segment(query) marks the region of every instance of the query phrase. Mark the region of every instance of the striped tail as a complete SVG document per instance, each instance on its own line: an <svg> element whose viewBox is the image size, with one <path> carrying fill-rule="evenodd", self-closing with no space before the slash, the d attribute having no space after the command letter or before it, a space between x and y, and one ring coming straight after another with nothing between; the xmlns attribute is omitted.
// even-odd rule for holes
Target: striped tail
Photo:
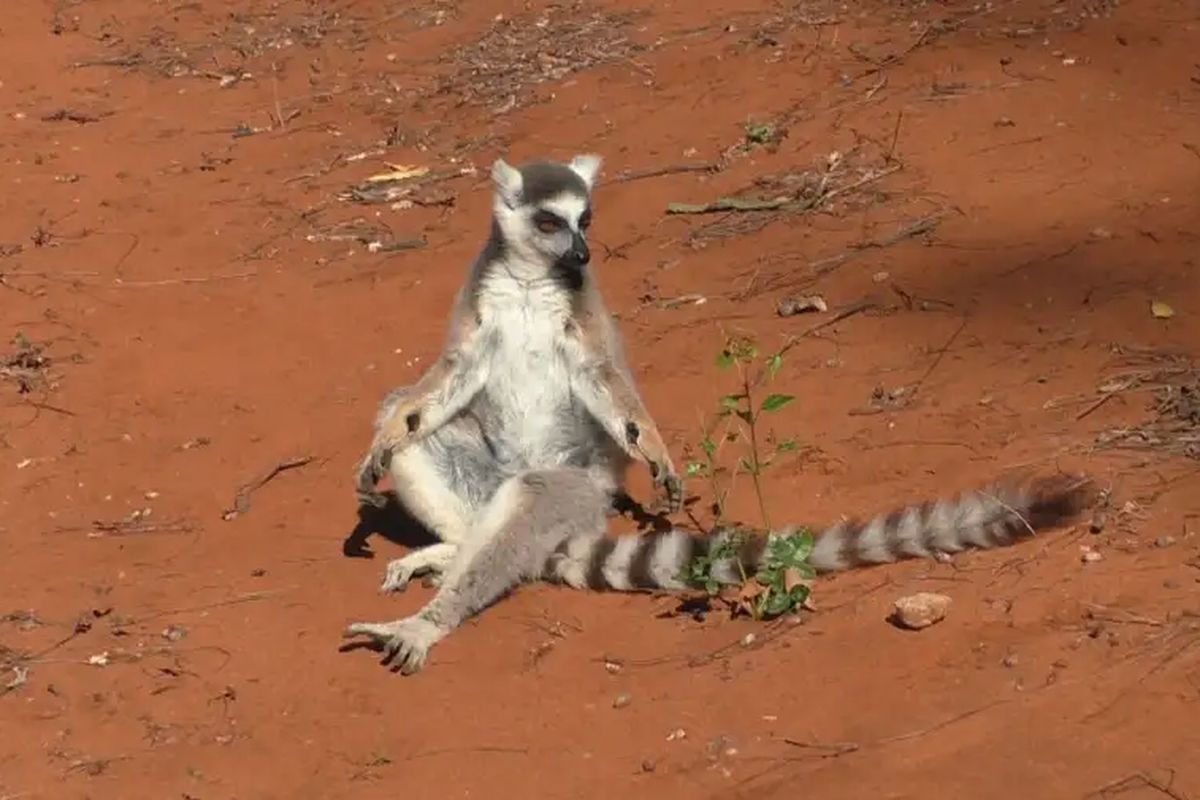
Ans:
<svg viewBox="0 0 1200 800"><path fill-rule="evenodd" d="M1087 477L1059 475L997 484L940 501L917 504L863 522L847 521L828 528L818 535L808 562L817 573L829 573L906 559L956 553L968 548L987 549L1002 547L1072 521L1095 499L1095 486ZM735 534L723 529L702 537L677 529L640 535L567 539L545 563L543 578L581 589L628 591L663 589L678 590L692 589L684 576L693 559L709 554ZM795 533L795 527L765 536L745 536L737 543L737 561L728 557L713 564L711 576L724 585L741 583L741 573L754 576L762 565L770 540Z"/></svg>

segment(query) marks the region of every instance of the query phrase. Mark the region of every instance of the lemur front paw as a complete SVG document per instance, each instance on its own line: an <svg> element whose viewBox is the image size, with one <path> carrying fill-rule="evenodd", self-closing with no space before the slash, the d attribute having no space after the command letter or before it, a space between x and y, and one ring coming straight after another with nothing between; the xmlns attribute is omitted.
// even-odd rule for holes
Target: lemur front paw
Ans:
<svg viewBox="0 0 1200 800"><path fill-rule="evenodd" d="M655 478L655 484L663 493L665 502L664 506L667 513L677 513L683 508L683 482L675 472L673 467L669 464L665 467L660 468Z"/></svg>
<svg viewBox="0 0 1200 800"><path fill-rule="evenodd" d="M343 634L344 638L367 637L382 648L384 655L380 663L406 676L420 671L426 664L430 649L446 635L437 625L418 616L414 616L388 623L353 623L346 628Z"/></svg>
<svg viewBox="0 0 1200 800"><path fill-rule="evenodd" d="M378 509L383 508L386 504L386 496L375 488L386 470L380 467L376 449L373 447L360 463L357 473L355 484L355 492L360 506L370 507Z"/></svg>

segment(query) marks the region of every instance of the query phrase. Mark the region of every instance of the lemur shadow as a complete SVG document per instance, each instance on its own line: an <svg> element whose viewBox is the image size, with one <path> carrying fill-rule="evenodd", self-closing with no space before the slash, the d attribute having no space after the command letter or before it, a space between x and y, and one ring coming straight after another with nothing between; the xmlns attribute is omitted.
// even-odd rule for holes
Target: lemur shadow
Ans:
<svg viewBox="0 0 1200 800"><path fill-rule="evenodd" d="M666 513L648 510L639 502L623 491L619 491L613 496L612 509L615 515L628 516L637 526L638 533L652 532L659 533L671 530L674 526Z"/></svg>
<svg viewBox="0 0 1200 800"><path fill-rule="evenodd" d="M386 503L380 508L360 504L357 512L358 522L342 543L343 555L350 558L375 558L375 553L370 549L369 539L373 534L377 534L392 542L410 549L418 549L438 542L437 537L408 511L392 491L382 492Z"/></svg>

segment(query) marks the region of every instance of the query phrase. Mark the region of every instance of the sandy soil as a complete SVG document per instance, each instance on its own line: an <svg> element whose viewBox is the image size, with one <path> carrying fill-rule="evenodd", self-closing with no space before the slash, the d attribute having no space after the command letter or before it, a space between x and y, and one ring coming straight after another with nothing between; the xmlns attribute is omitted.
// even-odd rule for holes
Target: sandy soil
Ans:
<svg viewBox="0 0 1200 800"><path fill-rule="evenodd" d="M751 797L1200 798L1199 418L1179 411L1200 336L1200 80L1196 7L1167 0L813 3L620 1L551 7L488 2L62 0L11 4L0 24L0 204L0 685L0 798ZM346 621L399 617L423 603L429 588L387 598L376 592L385 562L404 549L381 535L345 544L357 522L350 479L381 395L417 375L439 347L450 298L486 231L489 162L583 151L607 157L594 230L597 274L622 323L646 399L682 465L730 378L713 367L723 331L744 330L771 348L865 299L874 305L798 340L775 384L797 398L772 423L802 446L766 472L766 500L773 518L817 523L965 488L1016 467L1085 469L1112 491L1103 517L1004 551L886 567L817 582L812 614L767 625L722 614L681 615L673 598L581 594L542 585L523 589L437 647L427 672L409 680L389 673L368 653L339 651ZM668 203L795 194L812 200L808 211L666 215ZM895 598L933 590L954 598L948 619L919 633L900 631L884 621ZM350 189L393 164L428 167L425 182L400 199ZM239 487L283 462L309 457L248 495L250 504L225 520ZM779 318L779 300L817 292L827 313ZM732 516L757 522L755 495L740 479L729 502ZM707 484L690 481L699 509L712 500ZM1131 428L1139 450L1109 446Z"/></svg>

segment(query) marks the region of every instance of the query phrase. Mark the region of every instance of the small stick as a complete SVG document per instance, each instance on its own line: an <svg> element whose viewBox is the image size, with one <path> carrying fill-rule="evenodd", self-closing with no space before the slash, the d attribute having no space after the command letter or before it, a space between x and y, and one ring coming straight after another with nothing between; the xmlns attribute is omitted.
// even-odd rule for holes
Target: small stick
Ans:
<svg viewBox="0 0 1200 800"><path fill-rule="evenodd" d="M250 602L256 602L278 596L292 589L278 589L245 593L228 599L209 603L154 612L145 616L132 615L132 623L143 624L166 616L172 616L189 613L203 612Z"/></svg>
<svg viewBox="0 0 1200 800"><path fill-rule="evenodd" d="M288 120L284 117L280 103L278 87L278 67L276 63L272 63L272 93L273 97L275 114L280 128L286 129Z"/></svg>
<svg viewBox="0 0 1200 800"><path fill-rule="evenodd" d="M1143 772L1137 773L1124 778L1112 781L1085 796L1085 800L1092 798L1111 798L1137 788L1151 788L1174 800L1189 800L1186 796L1172 789L1174 781L1174 771L1170 770L1171 776L1168 783L1164 784Z"/></svg>
<svg viewBox="0 0 1200 800"><path fill-rule="evenodd" d="M764 198L751 198L723 197L711 202L699 204L685 203L669 203L665 213L672 215L693 215L725 212L786 211L808 211L818 207L838 196L856 190L901 170L902 165L897 163L877 172L870 173L851 183L828 191L824 191L811 198L797 200L790 197Z"/></svg>
<svg viewBox="0 0 1200 800"><path fill-rule="evenodd" d="M1083 419L1091 414L1115 396L1119 390L1105 393L1098 399L1076 415L1075 420L1078 421Z"/></svg>
<svg viewBox="0 0 1200 800"><path fill-rule="evenodd" d="M228 280L249 278L257 276L258 272L245 272L241 273L196 277L185 277L174 279L168 279L148 281L125 281L119 278L114 280L115 285L125 288L142 288L204 283Z"/></svg>
<svg viewBox="0 0 1200 800"><path fill-rule="evenodd" d="M872 299L864 299L849 305L836 312L829 318L813 325L803 331L788 338L778 352L781 354L789 350L802 339L811 336L824 329L852 316L878 306L877 302Z"/></svg>
<svg viewBox="0 0 1200 800"><path fill-rule="evenodd" d="M623 173L615 177L611 183L625 183L649 178L658 177L674 174L698 172L713 173L720 171L722 166L719 162L702 164L682 164L631 172Z"/></svg>
<svg viewBox="0 0 1200 800"><path fill-rule="evenodd" d="M784 738L784 742L790 746L821 751L816 754L817 758L825 759L836 758L846 754L858 751L862 746L855 742L840 742L827 744L816 742L805 742L789 738Z"/></svg>
<svg viewBox="0 0 1200 800"><path fill-rule="evenodd" d="M235 495L232 508L228 509L222 513L222 519L228 521L242 514L247 513L250 507L250 494L259 489L283 472L304 466L313 461L315 457L311 455L307 455L286 460L277 464L261 476L240 487Z"/></svg>
<svg viewBox="0 0 1200 800"><path fill-rule="evenodd" d="M909 398L915 395L927 379L939 365L948 351L966 327L968 323L968 318L964 316L960 325L948 339L944 345L939 349L936 356L933 361L925 372L912 387Z"/></svg>
<svg viewBox="0 0 1200 800"><path fill-rule="evenodd" d="M888 162L894 162L894 155L897 144L903 117L903 111L902 109L898 112L891 143L886 158Z"/></svg>
<svg viewBox="0 0 1200 800"><path fill-rule="evenodd" d="M27 399L22 402L26 405L31 406L37 409L51 411L62 415L74 417L78 415L73 411L46 403Z"/></svg>
<svg viewBox="0 0 1200 800"><path fill-rule="evenodd" d="M132 67L142 64L144 60L141 55L132 55L130 56L125 56L78 61L71 64L71 68L81 68L99 66Z"/></svg>

